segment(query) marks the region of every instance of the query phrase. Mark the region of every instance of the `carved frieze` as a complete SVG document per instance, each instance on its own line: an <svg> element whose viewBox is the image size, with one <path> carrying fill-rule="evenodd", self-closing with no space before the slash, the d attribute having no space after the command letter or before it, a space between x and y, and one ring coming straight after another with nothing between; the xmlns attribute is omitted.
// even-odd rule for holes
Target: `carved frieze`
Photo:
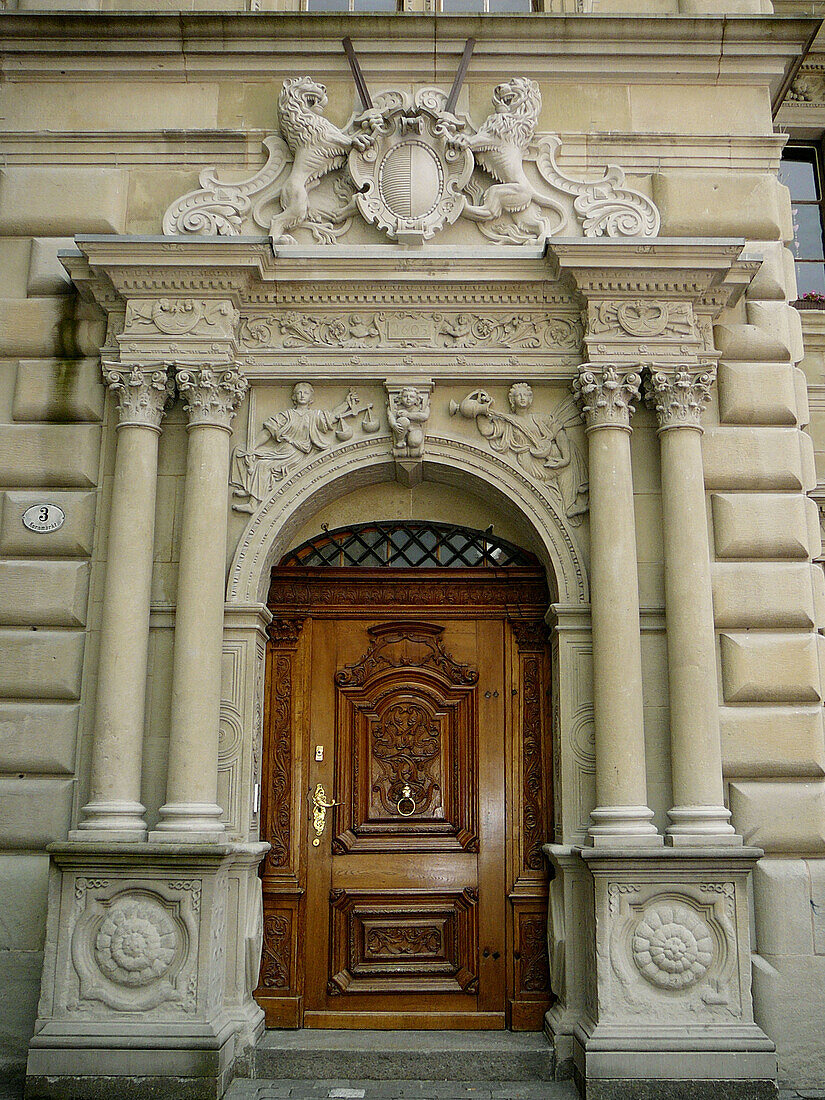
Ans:
<svg viewBox="0 0 825 1100"><path fill-rule="evenodd" d="M279 482L308 456L328 450L337 442L347 442L357 430L370 436L380 429L380 423L374 413L372 404L364 404L354 390L350 389L344 400L331 410L314 408L314 387L308 382L297 382L292 391L292 408L279 412L264 421L260 433L250 447L237 447L233 453L230 483L232 487L233 507L236 511L252 513L272 493Z"/></svg>
<svg viewBox="0 0 825 1100"><path fill-rule="evenodd" d="M124 336L143 335L153 331L168 336L206 336L222 338L231 337L239 318L238 310L227 300L206 300L183 298L140 299L132 298L127 303Z"/></svg>
<svg viewBox="0 0 825 1100"><path fill-rule="evenodd" d="M424 348L453 350L479 348L489 350L551 350L568 353L580 352L584 328L579 318L570 314L553 316L507 311L488 312L394 309L388 307L379 311L362 310L321 313L292 310L280 313L242 317L239 328L239 344L247 352L288 349L319 349Z"/></svg>
<svg viewBox="0 0 825 1100"><path fill-rule="evenodd" d="M588 507L588 479L586 462L577 444L566 429L582 420L572 398L565 398L551 414L539 414L533 411L533 390L526 382L512 385L508 394L510 413L494 409L494 399L484 390L473 391L460 402L450 401L450 414L474 420L479 433L486 438L494 451L511 456L526 473L536 480L549 483L556 492L566 515L574 525L580 523Z"/></svg>
<svg viewBox="0 0 825 1100"><path fill-rule="evenodd" d="M460 218L477 225L480 235L499 244L538 243L555 234L619 237L655 236L659 232L660 215L649 197L628 185L623 170L611 165L594 180L575 179L560 168L556 159L562 142L556 135L536 133L543 100L537 83L519 75L499 84L492 93L492 111L476 130L468 118L447 112L445 92L430 87L413 92L388 91L378 96L372 109L355 115L340 129L323 114L328 102L325 88L307 75L286 79L279 96L280 133L265 138L266 163L255 175L239 183L219 180L213 168L202 171L198 188L173 202L163 218L164 234L208 233L233 236L260 227L266 229L277 246L293 242L292 230L306 230L316 241L330 245L347 233L356 212L395 240L425 240Z"/></svg>

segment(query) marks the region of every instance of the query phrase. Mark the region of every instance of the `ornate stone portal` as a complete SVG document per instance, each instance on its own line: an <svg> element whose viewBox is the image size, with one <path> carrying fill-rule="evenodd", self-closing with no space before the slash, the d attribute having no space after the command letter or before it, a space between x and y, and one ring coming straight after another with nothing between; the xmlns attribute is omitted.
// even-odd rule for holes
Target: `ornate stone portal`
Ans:
<svg viewBox="0 0 825 1100"><path fill-rule="evenodd" d="M68 264L77 283L109 313L107 369L115 385L147 393L149 424L121 429L120 438L156 430L170 379L184 399L188 433L166 801L147 841L139 797L141 724L120 700L118 754L130 767L114 776L104 733L98 755L99 786L69 844L55 851L50 919L56 950L49 959L30 1071L41 1087L48 1076L82 1077L88 1035L110 1037L104 1055L113 1076L127 1064L110 1050L136 1048L140 1075L187 1073L206 1063L201 1094L216 1095L263 1026L251 992L257 978L260 926L255 785L260 773L265 607L270 568L314 509L349 487L405 476L498 495L534 533L559 595L554 611L556 878L551 899L554 979L559 1000L548 1020L561 1063L574 1059L585 1082L675 1076L687 1050L700 1049L706 1078L731 1082L742 1070L763 1084L770 1080L770 1043L753 1024L748 976L747 872L758 855L733 835L722 805L718 728L708 707L691 726L675 706L669 732L674 794L667 848L648 805L630 435L644 371L659 420L663 474L682 453L691 475L673 497L694 508L701 479L700 414L717 354L707 333L721 307L735 301L753 272L737 243L622 239L620 210L631 217L614 177L599 201L589 184L553 199L569 218L588 207L580 239L551 242L549 253L487 245L462 254L449 250L315 248L310 258L272 252L269 241L90 239ZM330 175L344 156L372 165L392 201L405 159L455 155L453 166L492 163L486 137L496 126L438 128L440 99L402 99L348 129L330 131ZM316 225L308 205L307 150L292 133L293 155L267 183L208 186L175 205L186 229L240 230L247 214L283 234ZM529 116L509 163L523 171L475 192L451 191L461 216L516 243L516 210L536 181L524 165L534 123ZM671 660L671 701L691 698L690 668L708 655L707 538L691 547L695 616L690 623L668 611L667 634L673 655L691 641L691 661ZM135 616L135 653L145 653L149 592L115 567L107 600L126 599ZM538 189L527 202L533 242L554 231L556 209ZM498 90L496 114L506 119L530 98L530 82L512 80ZM678 512L667 514L669 584L683 572ZM284 90L320 119L324 94L300 79ZM118 442L117 457L145 481L156 476L152 465L128 463L131 448ZM634 229L656 231L656 214L641 195ZM422 232L422 213L396 213L395 231ZM281 774L297 814L302 796L287 761ZM227 586L223 586L228 530L238 539ZM301 826L294 815L279 843L296 846ZM686 767L696 743L702 745L701 766ZM298 688L280 682L281 700ZM135 676L127 705L140 696Z"/></svg>

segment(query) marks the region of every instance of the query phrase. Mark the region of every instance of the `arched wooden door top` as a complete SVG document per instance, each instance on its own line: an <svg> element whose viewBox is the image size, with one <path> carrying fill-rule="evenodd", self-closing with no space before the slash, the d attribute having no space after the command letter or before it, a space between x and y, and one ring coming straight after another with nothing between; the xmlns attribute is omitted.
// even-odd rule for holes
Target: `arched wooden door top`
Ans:
<svg viewBox="0 0 825 1100"><path fill-rule="evenodd" d="M545 942L547 878L540 846L551 838L550 658L544 622L549 596L541 567L517 547L505 567L482 548L477 565L319 567L293 563L334 548L353 535L351 527L306 543L272 571L261 835L273 845L263 865L265 928L259 997L271 1026L540 1028L550 999ZM361 542L372 548L399 528L373 524ZM320 787L325 808L321 833L316 834L310 800Z"/></svg>

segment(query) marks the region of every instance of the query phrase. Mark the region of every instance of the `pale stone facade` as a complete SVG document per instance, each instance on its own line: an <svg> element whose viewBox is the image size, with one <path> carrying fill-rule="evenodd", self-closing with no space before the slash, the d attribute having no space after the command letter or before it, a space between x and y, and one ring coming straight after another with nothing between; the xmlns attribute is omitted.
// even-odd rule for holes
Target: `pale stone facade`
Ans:
<svg viewBox="0 0 825 1100"><path fill-rule="evenodd" d="M825 595L818 502L825 500L825 328L821 311L797 312L789 195L776 176L787 128L808 140L825 132L815 51L776 120L772 119L820 22L770 0L564 0L537 16L311 15L261 0L243 14L209 2L189 14L135 12L139 3L19 1L4 8L0 208L0 554L0 847L2 1032L8 1063L27 1061L31 1096L92 1088L89 1077L113 1077L120 1097L167 1078L184 1094L215 1097L246 1064L264 1023L254 999L261 945L258 797L269 574L283 554L327 526L411 517L489 528L540 557L552 592L555 834L544 849L554 868L548 935L555 1002L546 1023L559 1062L597 1096L600 1081L725 1081L726 1095L769 1096L775 1084L825 1082L825 747L822 722ZM351 35L374 103L360 103L340 40ZM467 38L477 43L456 103L446 102Z"/></svg>

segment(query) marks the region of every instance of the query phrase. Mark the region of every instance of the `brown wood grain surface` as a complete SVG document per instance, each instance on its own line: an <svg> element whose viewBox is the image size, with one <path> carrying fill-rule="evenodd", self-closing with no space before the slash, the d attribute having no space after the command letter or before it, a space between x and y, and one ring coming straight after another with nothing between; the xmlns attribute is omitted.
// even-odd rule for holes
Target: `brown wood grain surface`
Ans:
<svg viewBox="0 0 825 1100"><path fill-rule="evenodd" d="M273 847L263 865L264 949L257 998L266 1011L268 1026L540 1029L551 997L546 952L547 878L540 851L552 829L549 663L543 617L548 596L540 574L526 570L501 571L363 570L273 570L263 764L262 835ZM330 808L316 847L310 798L320 784Z"/></svg>

